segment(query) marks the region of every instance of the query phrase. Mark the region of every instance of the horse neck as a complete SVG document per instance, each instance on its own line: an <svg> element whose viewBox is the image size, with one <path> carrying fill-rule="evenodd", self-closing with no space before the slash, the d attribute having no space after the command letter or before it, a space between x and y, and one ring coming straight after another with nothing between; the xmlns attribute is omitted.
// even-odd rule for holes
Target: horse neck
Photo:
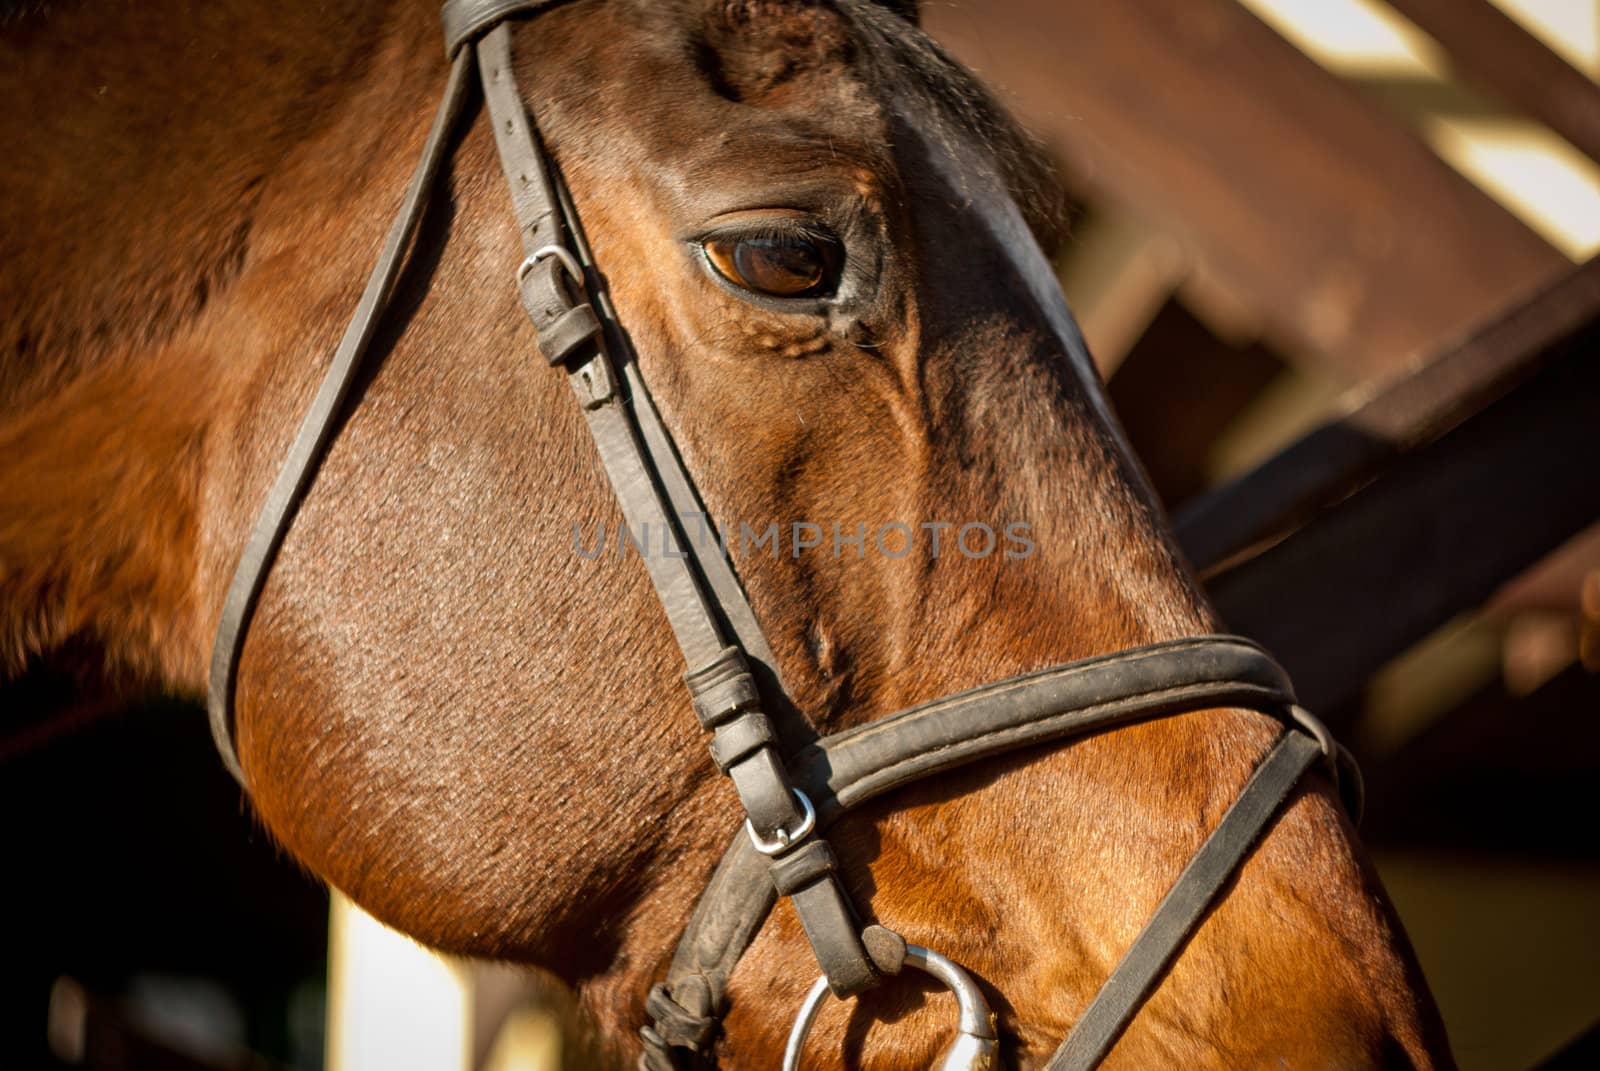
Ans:
<svg viewBox="0 0 1600 1071"><path fill-rule="evenodd" d="M253 405L275 415L275 401L315 376L315 349L262 331L262 302L284 300L292 285L301 308L339 299L361 274L355 253L375 247L382 213L348 211L364 198L387 206L404 177L386 138L404 145L429 103L439 66L432 4L406 4L403 19L377 5L348 5L336 20L315 3L68 5L47 14L17 16L0 47L10 165L0 180L0 294L9 313L0 323L0 516L0 671L78 638L104 649L108 664L183 690L199 690L213 608L203 605L195 565L208 538L202 480L216 436L227 434ZM336 252L321 259L348 270L280 278L324 243ZM344 143L357 150L338 156L328 146ZM319 182L324 210L309 192Z"/></svg>

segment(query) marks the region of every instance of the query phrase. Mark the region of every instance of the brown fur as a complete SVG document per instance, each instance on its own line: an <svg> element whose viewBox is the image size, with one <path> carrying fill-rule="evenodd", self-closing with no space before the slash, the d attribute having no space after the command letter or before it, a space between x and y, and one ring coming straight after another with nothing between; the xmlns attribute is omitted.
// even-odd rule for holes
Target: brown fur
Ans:
<svg viewBox="0 0 1600 1071"><path fill-rule="evenodd" d="M558 8L516 35L524 88L563 167L647 377L714 516L740 522L1031 521L1038 552L1027 559L746 556L740 567L799 704L823 731L1030 667L1213 627L1091 380L1019 279L1020 221L991 209L1020 184L1014 142L976 129L982 101L887 84L885 13L795 2L588 0ZM510 282L517 255L505 190L481 121L463 139L373 370L275 563L243 654L238 701L240 751L258 813L294 855L381 918L443 949L544 964L580 987L589 1016L624 1055L643 1000L736 818L736 803L698 746L666 625L637 561L574 556L570 530L619 520L566 385L538 359ZM224 587L251 519L337 338L413 161L443 78L432 0L372 4L87 4L13 18L0 79L13 102L0 200L6 359L0 371L0 639L9 666L83 636L167 687L198 694ZM850 883L877 919L967 965L991 988L1013 1060L1027 1066L1049 1052L1245 779L1274 732L1259 715L1215 710L940 777L842 822L835 837ZM1448 1067L1451 1060L1396 923L1325 785L1312 785L1287 810L1108 1061L1107 1067ZM708 280L682 242L715 212L764 205L815 209L866 252L857 298L826 319L757 309ZM770 1066L813 967L792 915L781 907L737 972L723 1053L727 1067ZM813 1047L818 1066L924 1067L948 1025L947 1001L900 986L824 1014Z"/></svg>

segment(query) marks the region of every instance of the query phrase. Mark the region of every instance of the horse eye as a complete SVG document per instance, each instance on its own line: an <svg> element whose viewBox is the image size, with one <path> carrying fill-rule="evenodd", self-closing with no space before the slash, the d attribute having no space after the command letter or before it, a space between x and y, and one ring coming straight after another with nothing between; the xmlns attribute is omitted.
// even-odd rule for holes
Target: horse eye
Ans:
<svg viewBox="0 0 1600 1071"><path fill-rule="evenodd" d="M773 236L769 237L736 237L707 239L703 244L707 256L716 271L730 282L745 289L771 296L787 298L814 296L826 290L830 283L831 268L837 259L825 242L802 236Z"/></svg>

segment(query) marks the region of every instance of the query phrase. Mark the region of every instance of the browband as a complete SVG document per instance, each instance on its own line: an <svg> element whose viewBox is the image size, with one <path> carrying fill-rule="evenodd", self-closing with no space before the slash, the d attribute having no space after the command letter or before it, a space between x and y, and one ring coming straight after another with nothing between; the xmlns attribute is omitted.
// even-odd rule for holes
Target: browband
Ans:
<svg viewBox="0 0 1600 1071"><path fill-rule="evenodd" d="M441 17L447 56L453 61L462 47L513 15L533 15L571 0L444 0Z"/></svg>

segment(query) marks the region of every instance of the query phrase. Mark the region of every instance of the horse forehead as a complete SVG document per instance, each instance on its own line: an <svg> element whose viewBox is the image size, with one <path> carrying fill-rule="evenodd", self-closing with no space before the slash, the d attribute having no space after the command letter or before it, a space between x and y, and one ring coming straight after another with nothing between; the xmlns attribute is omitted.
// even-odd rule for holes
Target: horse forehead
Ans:
<svg viewBox="0 0 1600 1071"><path fill-rule="evenodd" d="M887 119L866 66L857 61L853 30L844 15L826 6L787 0L698 1L646 11L632 5L608 5L608 18L577 19L561 8L546 17L563 18L560 32L544 35L539 71L531 71L548 125L559 141L581 138L600 148L634 139L655 162L714 146L747 137L753 140L788 129L818 145L859 136L868 129L883 134Z"/></svg>

